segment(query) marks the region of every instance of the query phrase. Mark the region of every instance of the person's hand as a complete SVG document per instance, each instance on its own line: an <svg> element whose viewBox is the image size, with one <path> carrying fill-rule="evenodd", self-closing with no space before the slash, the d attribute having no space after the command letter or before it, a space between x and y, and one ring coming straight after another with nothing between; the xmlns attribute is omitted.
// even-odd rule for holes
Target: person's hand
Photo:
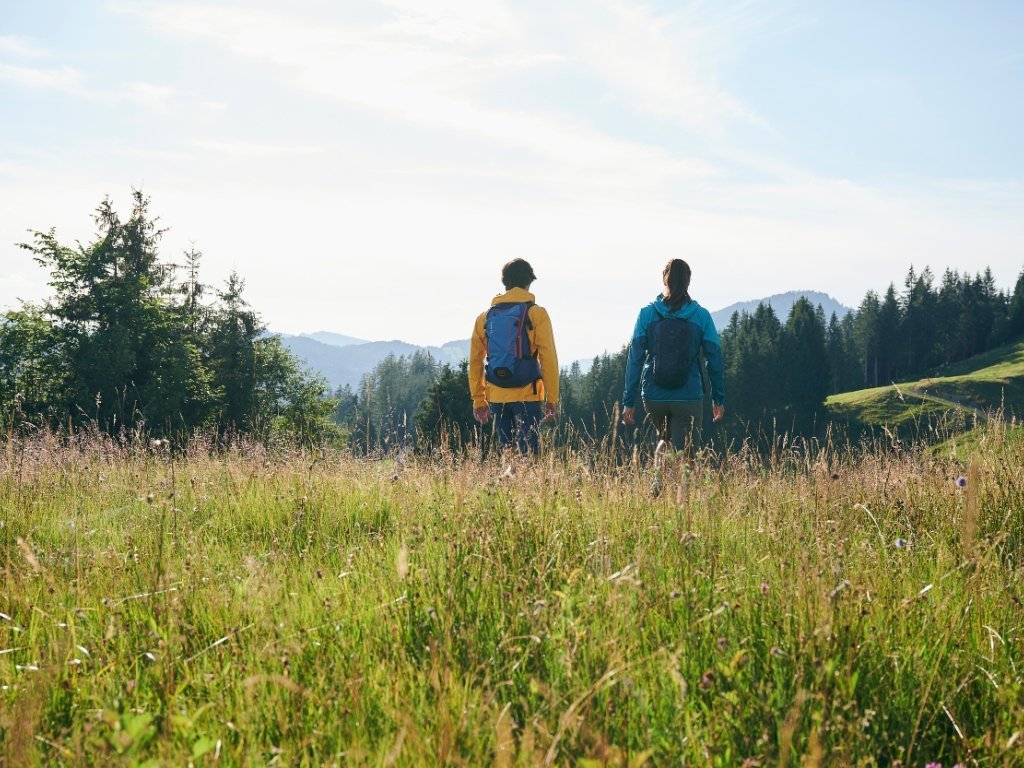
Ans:
<svg viewBox="0 0 1024 768"><path fill-rule="evenodd" d="M547 422L556 421L556 403L550 403L546 403L544 421Z"/></svg>
<svg viewBox="0 0 1024 768"><path fill-rule="evenodd" d="M488 422L490 415L489 407L486 405L480 407L474 408L473 414L476 421L482 425Z"/></svg>
<svg viewBox="0 0 1024 768"><path fill-rule="evenodd" d="M622 415L622 422L628 426L633 426L635 423L635 407L628 407L623 410Z"/></svg>
<svg viewBox="0 0 1024 768"><path fill-rule="evenodd" d="M713 422L719 422L724 416L725 410L724 405L719 404L715 404L713 407Z"/></svg>

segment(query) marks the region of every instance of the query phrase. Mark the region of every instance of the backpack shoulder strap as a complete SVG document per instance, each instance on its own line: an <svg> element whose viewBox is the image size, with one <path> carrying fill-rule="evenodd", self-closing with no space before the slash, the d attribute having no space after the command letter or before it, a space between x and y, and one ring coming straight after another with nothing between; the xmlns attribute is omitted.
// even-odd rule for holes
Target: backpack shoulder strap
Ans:
<svg viewBox="0 0 1024 768"><path fill-rule="evenodd" d="M533 324L529 314L531 309L535 306L535 302L525 302L525 308L524 315L526 323L527 328L531 330L533 329Z"/></svg>

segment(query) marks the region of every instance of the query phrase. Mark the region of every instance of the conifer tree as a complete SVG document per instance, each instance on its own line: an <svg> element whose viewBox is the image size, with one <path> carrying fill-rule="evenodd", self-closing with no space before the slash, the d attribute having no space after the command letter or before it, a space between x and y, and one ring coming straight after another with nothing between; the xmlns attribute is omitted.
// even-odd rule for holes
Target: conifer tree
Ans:
<svg viewBox="0 0 1024 768"><path fill-rule="evenodd" d="M797 433L807 433L811 431L820 415L829 388L830 370L825 338L825 329L819 316L806 298L801 297L794 305L786 324L782 342L782 368L785 397L783 402L792 419L792 423Z"/></svg>

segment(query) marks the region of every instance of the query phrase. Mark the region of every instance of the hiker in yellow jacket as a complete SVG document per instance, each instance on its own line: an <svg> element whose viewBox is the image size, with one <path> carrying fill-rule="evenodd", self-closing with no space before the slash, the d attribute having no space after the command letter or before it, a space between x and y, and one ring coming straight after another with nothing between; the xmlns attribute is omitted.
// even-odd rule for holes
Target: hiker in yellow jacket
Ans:
<svg viewBox="0 0 1024 768"><path fill-rule="evenodd" d="M554 419L559 392L559 368L550 319L546 309L535 304L535 297L528 289L536 278L530 264L522 259L514 259L503 266L501 278L507 292L494 297L489 310L477 318L471 340L469 367L469 381L475 419L483 425L494 415L498 440L503 447L515 446L523 453L539 453L539 426L542 421Z"/></svg>

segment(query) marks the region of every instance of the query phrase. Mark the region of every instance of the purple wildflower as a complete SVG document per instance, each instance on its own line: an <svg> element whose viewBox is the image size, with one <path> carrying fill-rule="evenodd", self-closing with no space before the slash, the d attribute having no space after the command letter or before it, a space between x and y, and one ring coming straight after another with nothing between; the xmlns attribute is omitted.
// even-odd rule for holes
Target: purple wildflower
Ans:
<svg viewBox="0 0 1024 768"><path fill-rule="evenodd" d="M897 549L901 549L905 548L909 545L908 541L900 537L894 541L894 545Z"/></svg>
<svg viewBox="0 0 1024 768"><path fill-rule="evenodd" d="M967 487L967 479L963 476L958 476L955 482L958 488L962 489Z"/></svg>
<svg viewBox="0 0 1024 768"><path fill-rule="evenodd" d="M761 589L762 594L766 595L769 590L769 586L768 584L765 580L761 585L760 589Z"/></svg>
<svg viewBox="0 0 1024 768"><path fill-rule="evenodd" d="M708 669L704 674L701 679L699 686L702 690L709 690L714 684L715 678L715 674L712 669Z"/></svg>
<svg viewBox="0 0 1024 768"><path fill-rule="evenodd" d="M925 768L943 768L941 763L935 762L930 762L925 765Z"/></svg>

